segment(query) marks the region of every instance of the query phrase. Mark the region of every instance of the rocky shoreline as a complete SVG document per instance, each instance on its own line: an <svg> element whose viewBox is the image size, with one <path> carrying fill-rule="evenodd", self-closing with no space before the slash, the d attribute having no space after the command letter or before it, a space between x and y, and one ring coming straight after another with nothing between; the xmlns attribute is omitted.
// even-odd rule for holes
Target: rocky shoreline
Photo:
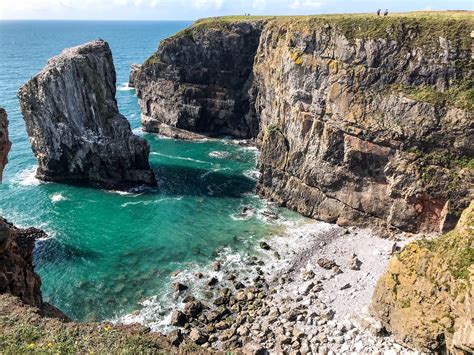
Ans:
<svg viewBox="0 0 474 355"><path fill-rule="evenodd" d="M393 252L399 250L401 242L381 238L369 230L346 228L320 222L312 222L260 242L253 252L237 260L235 255L219 256L209 269L190 272L177 270L171 277L175 300L179 305L160 322L155 323L156 330L167 330L170 343L183 349L241 350L247 353L340 353L344 352L373 353L388 351L409 351L386 335L381 324L369 316L368 309L376 282L384 270ZM127 320L131 323L143 320L141 313L137 312Z"/></svg>

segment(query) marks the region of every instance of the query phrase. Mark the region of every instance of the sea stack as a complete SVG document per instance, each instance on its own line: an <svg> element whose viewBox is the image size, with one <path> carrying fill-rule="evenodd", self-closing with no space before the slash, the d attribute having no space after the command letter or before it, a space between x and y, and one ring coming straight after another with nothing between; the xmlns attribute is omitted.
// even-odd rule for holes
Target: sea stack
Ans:
<svg viewBox="0 0 474 355"><path fill-rule="evenodd" d="M116 89L116 75L111 52L109 45L102 39L67 49L59 55L49 60L46 67L19 89L19 96L21 109L34 153L38 161L37 177L42 180L62 182L89 183L112 189L124 189L140 185L155 186L156 182L154 174L149 165L149 145L145 140L133 134L129 123L125 117L119 113L115 97Z"/></svg>
<svg viewBox="0 0 474 355"><path fill-rule="evenodd" d="M9 141L8 130L8 122L7 115L6 111L2 108L0 108L0 182L2 181L4 168L8 161L7 158L8 153L11 147L11 142Z"/></svg>

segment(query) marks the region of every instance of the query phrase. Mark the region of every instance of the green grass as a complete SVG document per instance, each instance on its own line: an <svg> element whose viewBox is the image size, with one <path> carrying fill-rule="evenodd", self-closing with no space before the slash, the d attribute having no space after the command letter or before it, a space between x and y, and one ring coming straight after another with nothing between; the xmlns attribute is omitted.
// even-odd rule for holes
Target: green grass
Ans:
<svg viewBox="0 0 474 355"><path fill-rule="evenodd" d="M312 30L318 28L334 28L340 31L351 41L357 38L385 38L405 42L413 42L420 45L438 43L440 36L452 41L459 41L463 48L470 49L470 31L474 29L474 13L465 11L453 11L435 12L419 11L421 12L393 13L386 17L378 17L374 14L345 14L302 16L230 16L207 18L196 21L192 26L178 33L175 37L190 35L195 31L204 29L227 30L231 29L232 24L240 22L249 22L268 21L270 25L281 26L287 28L291 31L306 30Z"/></svg>
<svg viewBox="0 0 474 355"><path fill-rule="evenodd" d="M150 333L147 328L140 326L126 326L103 323L77 323L69 322L65 323L57 319L46 318L41 316L37 309L22 304L20 300L10 295L0 295L0 354L7 354L123 354L159 354L171 351L171 346L166 339L157 333Z"/></svg>
<svg viewBox="0 0 474 355"><path fill-rule="evenodd" d="M438 106L443 106L447 105L470 111L474 111L474 80L463 80L452 83L450 88L444 92L438 91L433 87L430 86L414 87L403 86L399 84L392 85L388 88L389 92L398 92L402 93L407 97L417 101L426 102Z"/></svg>
<svg viewBox="0 0 474 355"><path fill-rule="evenodd" d="M471 44L470 33L474 28L474 12L461 11L425 12L393 13L386 17L378 17L374 14L345 14L302 16L229 16L206 18L198 20L194 24L171 37L163 40L162 44L185 37L193 37L195 33L208 30L225 31L231 31L234 24L241 22L248 22L253 23L263 21L267 22L267 27L285 28L290 32L311 32L319 28L329 29L333 28L343 34L351 41L360 38L383 38L414 46L427 45L438 45L440 36L458 44L460 48L469 49ZM144 64L156 64L160 59L153 55ZM471 99L474 94L471 90L468 95Z"/></svg>

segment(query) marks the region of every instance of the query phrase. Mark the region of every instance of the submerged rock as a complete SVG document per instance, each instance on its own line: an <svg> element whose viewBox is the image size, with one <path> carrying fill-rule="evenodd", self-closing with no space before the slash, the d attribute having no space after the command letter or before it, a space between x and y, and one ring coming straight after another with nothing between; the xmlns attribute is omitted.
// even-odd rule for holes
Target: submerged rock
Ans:
<svg viewBox="0 0 474 355"><path fill-rule="evenodd" d="M59 55L49 60L45 68L19 89L20 105L34 153L39 163L37 178L48 181L77 182L93 183L108 188L122 189L140 185L155 186L156 181L148 160L150 150L147 141L133 134L126 118L119 113L115 97L116 89L116 76L111 51L107 43L100 39L77 47L66 49Z"/></svg>

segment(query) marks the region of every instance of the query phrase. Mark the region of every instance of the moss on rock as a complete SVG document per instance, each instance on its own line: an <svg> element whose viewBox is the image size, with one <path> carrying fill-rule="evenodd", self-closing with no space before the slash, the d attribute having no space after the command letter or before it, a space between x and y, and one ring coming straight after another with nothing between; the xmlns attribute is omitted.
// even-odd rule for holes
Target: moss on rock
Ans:
<svg viewBox="0 0 474 355"><path fill-rule="evenodd" d="M374 316L380 319L386 328L403 344L424 351L441 351L452 348L452 338L457 329L464 326L456 321L464 314L463 304L472 287L471 281L474 262L474 201L469 208L464 211L456 229L440 237L432 239L422 239L408 244L401 252L391 259L387 270L378 282L373 298L371 309Z"/></svg>

